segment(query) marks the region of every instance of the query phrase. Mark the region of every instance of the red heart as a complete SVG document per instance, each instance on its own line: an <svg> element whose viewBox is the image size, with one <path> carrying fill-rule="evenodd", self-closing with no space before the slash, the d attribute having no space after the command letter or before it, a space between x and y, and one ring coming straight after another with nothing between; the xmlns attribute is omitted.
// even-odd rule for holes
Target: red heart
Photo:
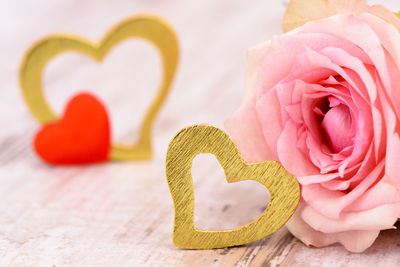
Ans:
<svg viewBox="0 0 400 267"><path fill-rule="evenodd" d="M34 147L38 155L45 161L52 164L83 164L107 161L109 157L110 145L110 130L108 116L105 108L101 102L95 97L86 93L81 93L72 98L67 105L65 111L64 116L58 121L49 123L43 126L34 139Z"/></svg>

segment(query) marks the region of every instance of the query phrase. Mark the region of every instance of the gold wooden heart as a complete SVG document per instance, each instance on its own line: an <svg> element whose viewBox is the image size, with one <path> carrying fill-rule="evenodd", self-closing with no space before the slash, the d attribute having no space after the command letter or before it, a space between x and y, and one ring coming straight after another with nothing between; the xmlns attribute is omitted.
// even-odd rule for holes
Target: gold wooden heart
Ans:
<svg viewBox="0 0 400 267"><path fill-rule="evenodd" d="M169 91L176 70L179 52L177 39L171 27L165 22L156 16L150 15L139 15L124 21L115 27L98 43L76 36L68 35L55 35L48 37L37 43L28 51L23 60L20 71L20 82L24 97L32 114L37 118L39 122L44 123L57 120L57 117L45 100L42 91L42 73L47 63L57 56L65 52L73 51L85 54L97 61L101 61L110 50L119 43L129 38L142 38L148 41L157 47L161 54L164 72L163 79L156 97L147 112L141 125L140 137L136 144L130 146L114 144L111 151L111 158L115 160L130 160L149 159L151 156L151 129L154 121Z"/></svg>
<svg viewBox="0 0 400 267"><path fill-rule="evenodd" d="M175 215L173 235L173 241L177 247L192 249L205 249L220 248L241 245L259 240L273 233L283 226L295 211L300 199L300 187L296 179L283 168L279 163L272 161L257 163L248 163L244 162L233 142L225 132L212 126L204 125L196 125L182 130L174 137L169 146L166 162L166 174L175 209ZM210 153L215 155L225 172L227 182L232 183L247 180L254 180L264 185L270 193L270 202L262 215L250 223L237 228L225 230L200 230L195 228L194 221L194 192L191 171L192 162L196 155L201 153Z"/></svg>

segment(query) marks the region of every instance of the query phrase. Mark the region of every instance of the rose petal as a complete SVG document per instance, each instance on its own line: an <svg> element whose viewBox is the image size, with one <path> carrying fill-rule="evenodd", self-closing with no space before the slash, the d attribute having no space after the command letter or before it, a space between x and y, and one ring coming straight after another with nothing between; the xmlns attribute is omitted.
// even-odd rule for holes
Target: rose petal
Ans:
<svg viewBox="0 0 400 267"><path fill-rule="evenodd" d="M277 155L277 144L279 137L282 133L283 129L281 114L281 107L277 95L276 90L272 90L267 93L260 99L256 103L255 108L255 112L258 118L260 130L263 136L265 141L270 148L274 155Z"/></svg>
<svg viewBox="0 0 400 267"><path fill-rule="evenodd" d="M285 35L273 39L269 45L265 45L263 52L253 53L256 55L254 60L250 57L247 65L251 74L246 80L248 80L249 86L256 86L252 88L258 88L256 93L258 98L262 97L266 92L275 86L293 72L293 60L301 53L303 53L305 47L318 51L326 47L331 46L337 47L343 49L352 55L362 60L369 61L365 63L370 63L369 59L362 50L352 43L342 38L338 38L328 34L321 34L305 33L307 34ZM265 52L265 55L260 65L257 57ZM257 50L262 48L254 48Z"/></svg>
<svg viewBox="0 0 400 267"><path fill-rule="evenodd" d="M367 191L354 202L344 209L345 212L354 212L363 211L381 206L387 204L400 203L400 196L399 192L396 187L390 184L390 179L387 175L375 185Z"/></svg>
<svg viewBox="0 0 400 267"><path fill-rule="evenodd" d="M316 210L325 216L338 219L341 215L342 210L348 206L361 196L364 192L368 190L371 185L376 181L377 181L382 172L384 168L384 161L383 161L375 167L361 182L361 183L350 192L349 193L345 193L341 191L333 191L325 189L321 185L317 184L306 185L302 186L302 196L308 205L312 206Z"/></svg>
<svg viewBox="0 0 400 267"><path fill-rule="evenodd" d="M352 231L333 233L324 233L315 230L308 225L300 216L302 209L303 204L301 202L294 214L291 218L286 225L290 232L294 235L304 243L309 246L322 247L330 245L336 243L341 243L348 250L352 252L362 252L372 245L376 239L380 231L381 230L359 231Z"/></svg>
<svg viewBox="0 0 400 267"><path fill-rule="evenodd" d="M371 6L368 10L368 14L369 13L376 16L380 18L386 22L388 22L394 26L399 32L400 30L400 21L398 17L389 10L384 7L380 5L373 5L375 6Z"/></svg>
<svg viewBox="0 0 400 267"><path fill-rule="evenodd" d="M395 184L398 190L400 190L400 183L399 174L400 168L399 170L400 154L400 138L397 132L398 126L397 118L394 112L388 102L385 95L382 93L380 98L382 103L382 108L384 116L386 126L387 136L386 154L386 158L385 173L389 179L391 177L391 182Z"/></svg>
<svg viewBox="0 0 400 267"><path fill-rule="evenodd" d="M298 150L296 146L297 132L296 126L294 122L288 121L285 126L284 130L279 138L277 145L277 150L279 159L283 166L291 173L296 176L301 176L312 175L318 173L318 170L301 151Z"/></svg>
<svg viewBox="0 0 400 267"><path fill-rule="evenodd" d="M329 17L336 14L355 14L365 12L368 8L365 0L345 0L347 1L339 0L311 0L306 1L302 0L291 0L285 13L283 21L283 28L285 32L289 31L302 25L310 21L318 20L324 18Z"/></svg>
<svg viewBox="0 0 400 267"><path fill-rule="evenodd" d="M353 122L348 107L342 104L335 107L331 108L326 114L321 124L321 126L325 133L326 133L327 139L334 153L338 153L345 148L352 145L355 133L351 130Z"/></svg>
<svg viewBox="0 0 400 267"><path fill-rule="evenodd" d="M328 47L323 49L320 53L326 56L334 63L341 66L346 68L351 69L360 76L360 78L363 82L368 93L369 99L371 99L371 102L374 103L377 95L377 90L376 85L371 75L368 71L363 63L357 58L352 56L344 50L333 47Z"/></svg>
<svg viewBox="0 0 400 267"><path fill-rule="evenodd" d="M390 86L383 87L390 97L389 104L393 103L392 107L398 116L400 116L400 90L397 89L400 88L400 79L398 79L400 72L400 48L398 44L400 43L400 35L399 31L394 28L389 26L382 20L371 15L367 14L363 14L359 16L369 24L379 38L383 47L385 48L385 57L389 74L391 83ZM400 20L396 18L397 23L400 25Z"/></svg>
<svg viewBox="0 0 400 267"><path fill-rule="evenodd" d="M347 180L340 179L341 177L339 172L333 172L335 173L320 174L308 176L301 176L297 177L298 182L303 185L306 185L320 183L325 183L329 181L333 182L332 180L339 178L339 180L337 181L344 182L350 182ZM352 172L360 167L359 164L347 169L345 176L347 173L352 173ZM339 190L346 190L347 188L343 189ZM338 190L338 189L334 189L334 190ZM331 190L333 189L328 189Z"/></svg>
<svg viewBox="0 0 400 267"><path fill-rule="evenodd" d="M246 80L245 78L244 93L244 100L248 100L254 90L257 86L256 81L257 83L257 78L259 74L260 67L265 57L269 50L270 46L270 41L253 47L249 49L247 53L246 66L245 70L246 70L245 74Z"/></svg>
<svg viewBox="0 0 400 267"><path fill-rule="evenodd" d="M285 13L282 25L284 32L287 32L303 25L307 22L329 17L336 14L360 14L366 12L368 12L390 23L400 30L400 20L389 10L380 5L374 5L370 7L366 4L368 3L364 0L291 0Z"/></svg>
<svg viewBox="0 0 400 267"><path fill-rule="evenodd" d="M355 230L371 231L376 230L394 229L394 223L397 221L400 210L400 203L394 204L382 205L375 208L357 212L347 212L342 214L339 219L334 219L327 217L316 211L312 207L305 205L301 213L301 218L315 230L325 233L333 233L350 231Z"/></svg>
<svg viewBox="0 0 400 267"><path fill-rule="evenodd" d="M379 38L367 22L358 17L350 16L337 15L315 22L308 23L299 29L299 32L304 33L313 32L313 33L317 32L329 34L330 33L349 41L357 45L367 53L373 62L378 71L383 84L386 88L390 88L390 79L387 67L384 51Z"/></svg>
<svg viewBox="0 0 400 267"><path fill-rule="evenodd" d="M276 154L272 151L266 143L258 120L256 112L254 109L255 103L255 99L251 99L246 103L229 119L225 122L225 126L239 150L244 160L248 162L257 162L269 160L277 160Z"/></svg>

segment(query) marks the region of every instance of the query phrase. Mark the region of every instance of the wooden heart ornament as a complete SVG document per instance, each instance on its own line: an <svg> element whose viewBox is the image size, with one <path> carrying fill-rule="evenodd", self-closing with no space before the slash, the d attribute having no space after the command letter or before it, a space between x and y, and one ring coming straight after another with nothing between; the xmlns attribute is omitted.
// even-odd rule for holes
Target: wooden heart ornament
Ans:
<svg viewBox="0 0 400 267"><path fill-rule="evenodd" d="M93 42L80 37L69 35L54 35L44 39L36 44L28 51L23 60L20 71L20 82L23 94L27 104L33 115L43 124L59 120L46 101L42 92L42 73L48 62L63 53L72 51L84 54L92 58L97 61L101 61L112 48L124 40L131 38L141 38L146 40L153 44L159 51L161 55L163 63L163 78L158 93L145 116L141 125L139 141L134 145L123 145L113 144L111 150L111 159L118 160L128 160L149 159L151 156L151 140L150 136L153 123L169 91L176 70L178 58L178 42L173 30L168 24L156 16L148 15L140 15L122 22L114 28L98 43Z"/></svg>
<svg viewBox="0 0 400 267"><path fill-rule="evenodd" d="M177 247L192 249L204 249L221 248L240 245L259 240L275 232L285 224L294 212L300 200L300 187L296 179L283 168L279 163L272 161L257 163L248 163L244 162L233 142L225 132L212 126L204 125L198 125L181 130L170 143L167 154L166 165L166 174L175 209L175 215L173 235L173 241ZM225 230L204 230L196 229L194 222L194 192L191 171L192 162L196 155L202 153L209 153L214 154L223 168L228 183L232 183L247 180L253 180L259 182L267 188L270 194L270 202L262 215L250 223L237 228Z"/></svg>

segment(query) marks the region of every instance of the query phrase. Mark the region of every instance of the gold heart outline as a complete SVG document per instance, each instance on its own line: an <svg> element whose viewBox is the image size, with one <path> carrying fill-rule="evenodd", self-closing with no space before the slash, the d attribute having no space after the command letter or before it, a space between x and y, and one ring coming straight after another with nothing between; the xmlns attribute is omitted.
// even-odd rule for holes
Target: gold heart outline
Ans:
<svg viewBox="0 0 400 267"><path fill-rule="evenodd" d="M116 160L143 160L151 158L152 154L151 143L151 129L154 121L159 111L167 96L173 80L177 66L179 50L177 38L172 28L164 21L157 16L146 14L133 17L122 22L116 26L98 43L93 42L78 36L63 34L49 36L35 44L26 54L22 62L20 72L20 82L24 98L30 110L34 116L40 123L44 123L54 121L58 119L56 115L47 103L42 92L42 73L47 63L55 57L65 52L78 52L89 56L98 62L102 61L106 54L117 44L129 38L141 38L150 42L159 50L163 61L163 78L156 97L153 101L144 118L141 125L139 141L135 144L130 146L119 144L113 144L111 151L111 159Z"/></svg>
<svg viewBox="0 0 400 267"><path fill-rule="evenodd" d="M221 248L241 245L259 240L275 232L285 224L294 212L300 200L300 187L296 179L281 166L278 162L272 161L257 163L245 163L234 143L225 132L215 127L207 125L196 125L181 130L170 143L167 154L166 163L166 175L175 210L173 241L177 247L191 249L206 249ZM195 228L194 221L194 193L191 169L193 159L200 153L210 153L215 155L225 172L227 182L232 183L247 180L253 180L259 182L267 188L270 194L270 201L263 214L253 221L237 228L225 230L200 230Z"/></svg>

